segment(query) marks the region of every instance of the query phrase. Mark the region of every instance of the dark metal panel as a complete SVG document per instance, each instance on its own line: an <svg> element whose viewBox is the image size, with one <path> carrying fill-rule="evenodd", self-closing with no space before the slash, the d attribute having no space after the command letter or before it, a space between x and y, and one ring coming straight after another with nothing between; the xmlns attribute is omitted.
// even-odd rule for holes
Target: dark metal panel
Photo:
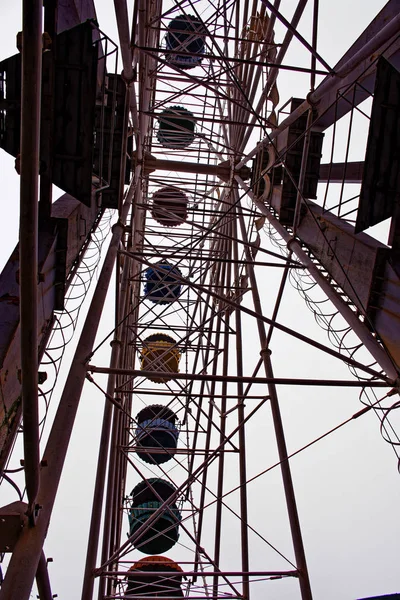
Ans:
<svg viewBox="0 0 400 600"><path fill-rule="evenodd" d="M281 223L291 226L294 218L302 161L305 136L307 125L307 114L305 113L286 129L278 135L274 145L261 148L254 158L251 178L253 191L257 197L263 197L277 212ZM304 197L315 199L319 177L320 162L322 154L322 145L324 134L318 131L311 131L304 182L302 192ZM267 169L270 149L275 165L266 172L270 181L268 191L265 179L260 175ZM290 113L303 103L302 99L292 98L290 102Z"/></svg>
<svg viewBox="0 0 400 600"><path fill-rule="evenodd" d="M108 74L108 87L105 95L107 102L105 106L96 105L96 142L94 150L94 166L93 173L110 185L102 191L102 206L108 208L118 208L120 195L120 180L122 155L125 147L124 135L125 127L125 117L126 85L121 76ZM101 138L103 135L103 159L101 173L99 172L100 168L100 155L101 149L98 142ZM104 111L104 124L102 124L101 119L102 107Z"/></svg>
<svg viewBox="0 0 400 600"><path fill-rule="evenodd" d="M52 219L57 228L57 234L55 292L55 310L64 310L64 297L69 276L72 268L83 247L87 242L88 236L95 222L99 215L100 210L94 196L90 206L86 206L68 194L63 194L52 206Z"/></svg>
<svg viewBox="0 0 400 600"><path fill-rule="evenodd" d="M55 79L54 155L53 174L53 183L85 204L90 205L91 200L94 127L94 111L96 91L97 48L92 45L92 33L93 29L90 23L85 23L70 30L64 32L57 37L57 53Z"/></svg>
<svg viewBox="0 0 400 600"><path fill-rule="evenodd" d="M278 136L276 143L278 151L278 160L282 160L283 168L279 166L272 170L272 181L273 185L270 203L277 212L281 223L291 226L293 222L302 162L305 134L307 126L307 114L303 113L297 120ZM304 198L316 199L320 163L322 152L322 145L324 134L320 132L311 131L304 183L302 191ZM303 103L303 99L292 98L290 104L290 113Z"/></svg>
<svg viewBox="0 0 400 600"><path fill-rule="evenodd" d="M131 158L133 151L133 136L129 136L127 139L126 163L125 174L125 178L124 182L127 186L130 182L131 174L132 159Z"/></svg>
<svg viewBox="0 0 400 600"><path fill-rule="evenodd" d="M381 58L378 63L377 73L364 169L355 231L359 232L392 216L394 207L399 200L400 188L400 74L385 59Z"/></svg>
<svg viewBox="0 0 400 600"><path fill-rule="evenodd" d="M93 151L94 135L94 109L96 101L98 44L93 44L93 40L98 36L97 30L88 22L63 32L57 36L57 54L55 71L54 98L54 150L52 180L54 184L89 206L91 202L92 190ZM19 154L20 144L21 78L21 55L17 54L0 63L0 147L15 157Z"/></svg>
<svg viewBox="0 0 400 600"><path fill-rule="evenodd" d="M27 504L21 501L16 501L0 508L0 552L12 552L19 537L21 531L26 522L26 514Z"/></svg>
<svg viewBox="0 0 400 600"><path fill-rule="evenodd" d="M8 347L15 333L19 317L19 291L18 278L19 256L18 245L12 253L0 276L0 287L1 291L0 302L0 369L3 365L4 359Z"/></svg>
<svg viewBox="0 0 400 600"><path fill-rule="evenodd" d="M20 125L21 117L20 113L21 97L21 56L19 53L0 62L0 147L10 154L15 157L19 154L20 142Z"/></svg>
<svg viewBox="0 0 400 600"><path fill-rule="evenodd" d="M380 293L373 298L374 306L370 302L370 314L374 327L389 353L397 365L400 365L400 346L399 342L400 336L400 280L398 275L389 261L386 261L380 283Z"/></svg>
<svg viewBox="0 0 400 600"><path fill-rule="evenodd" d="M319 171L319 182L341 183L344 181L347 183L361 183L363 174L364 165L364 161L356 161L358 162L336 163L329 163L321 164Z"/></svg>

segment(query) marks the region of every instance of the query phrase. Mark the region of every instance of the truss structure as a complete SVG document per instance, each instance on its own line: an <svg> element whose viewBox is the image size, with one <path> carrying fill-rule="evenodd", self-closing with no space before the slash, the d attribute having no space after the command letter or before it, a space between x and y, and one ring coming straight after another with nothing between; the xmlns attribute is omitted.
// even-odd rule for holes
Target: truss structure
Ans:
<svg viewBox="0 0 400 600"><path fill-rule="evenodd" d="M318 1L301 0L292 8L268 1L135 0L130 16L124 0L115 1L126 96L121 174L128 159L132 175L120 199L107 251L54 419L49 425L46 448L39 448L36 374L22 365L22 410L26 489L4 513L13 531L9 564L0 589L0 600L27 599L36 575L40 599L52 598L43 548L84 383L86 395L99 391L105 400L81 600L120 598L259 599L267 596L313 598L292 474L293 457L372 411L378 416L382 434L396 453L399 440L392 420L398 386L398 352L379 315L383 304L375 305L376 281L391 279L377 268L397 268L389 246L359 234L374 261L370 275L361 255L348 259L354 240L367 142L366 132L372 120L378 58L396 64L399 44L398 3L392 0L335 67L319 55ZM322 396L352 390L363 403L330 428L294 447L285 440L284 423L290 396L305 391L314 405ZM39 1L24 21L24 35L37 46L42 31ZM312 311L304 320L285 304L290 283ZM282 104L279 94L291 75L299 82L297 96ZM103 311L114 268L115 298L112 320ZM21 318L21 337L33 331L36 314ZM26 362L39 363L34 345L25 342ZM103 347L111 342L110 364L99 361ZM306 13L312 33L305 37L299 24ZM26 300L37 291L33 280L21 294ZM4 484L15 481L9 464L4 471ZM100 212L103 189L92 189ZM24 251L25 270L38 270ZM24 186L27 206L38 205ZM38 175L30 164L31 180L37 189ZM312 313L322 329L308 327ZM121 92L111 77L113 98ZM22 163L30 150L22 146ZM299 56L291 65L293 47ZM305 421L316 415L305 410Z"/></svg>

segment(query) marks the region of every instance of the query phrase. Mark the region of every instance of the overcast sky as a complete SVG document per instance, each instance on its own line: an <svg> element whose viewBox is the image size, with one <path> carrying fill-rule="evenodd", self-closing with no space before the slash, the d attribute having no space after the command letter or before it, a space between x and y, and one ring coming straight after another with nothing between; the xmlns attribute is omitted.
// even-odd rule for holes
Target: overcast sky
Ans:
<svg viewBox="0 0 400 600"><path fill-rule="evenodd" d="M400 531L398 513L400 495L396 459L389 445L384 442L379 432L379 420L370 412L297 456L291 462L312 586L315 600L348 600L387 593L400 592L400 581L398 564ZM86 384L45 548L46 555L54 558L50 571L53 590L60 600L79 599L85 554L103 399L91 386ZM279 391L289 452L293 452L351 416L361 408L357 388L294 388L280 386ZM320 23L319 52L333 66L385 3L380 0L338 0L334 3L327 0L320 0ZM250 524L289 557L293 559L278 470L274 471L249 486ZM350 373L344 365L282 334L275 333L272 347L275 375L285 377L305 377L350 378ZM0 265L5 263L18 238L18 177L13 167L14 160L0 151L3 217L0 221ZM268 408L264 407L257 422L249 425L248 446L249 477L272 464L276 455ZM313 316L295 290L288 285L279 316L280 321L328 345L327 335L315 324ZM0 57L6 58L15 52L15 37L21 26L20 3L3 2L0 12ZM255 584L253 599L291 600L299 597L297 581L287 580ZM254 536L251 540L251 570L283 568L281 560ZM237 562L237 537L232 533L237 525L227 515L224 525L222 567L229 568ZM278 275L272 271L260 278L264 314L271 315L279 283ZM302 78L286 74L278 83L282 104L291 96L303 96L308 92ZM117 42L112 1L102 0L96 3L100 27ZM246 319L246 375L251 373L258 350L255 324ZM99 334L100 339L113 328L111 298ZM236 465L227 463L227 488L234 487L237 480ZM179 562L191 554L179 545L166 554ZM210 541L214 525L212 509L206 516L205 542ZM108 343L96 354L93 363L107 365ZM310 39L310 9L301 24L301 32ZM289 19L296 3L284 1L282 10ZM300 60L296 46L287 55L287 63ZM67 371L67 359L60 380L61 385ZM128 528L127 519L123 528L123 541ZM262 243L269 248L270 244L265 234ZM138 480L129 472L129 481L134 483ZM132 552L132 561L142 555ZM6 490L6 501L14 500Z"/></svg>

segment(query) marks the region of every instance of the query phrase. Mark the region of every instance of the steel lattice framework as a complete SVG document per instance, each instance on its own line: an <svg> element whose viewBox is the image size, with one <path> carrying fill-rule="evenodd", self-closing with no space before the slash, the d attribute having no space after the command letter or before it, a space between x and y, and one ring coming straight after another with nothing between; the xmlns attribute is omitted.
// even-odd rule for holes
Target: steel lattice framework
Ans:
<svg viewBox="0 0 400 600"><path fill-rule="evenodd" d="M398 361L380 324L364 302L361 285L346 261L344 232L355 224L363 167L349 158L357 118L371 122L377 61L382 54L395 65L399 44L398 2L390 1L369 31L334 68L318 52L318 1L299 0L292 15L277 1L135 0L131 16L124 0L115 0L126 100L122 164L131 161L132 177L125 187L96 286L44 450L40 453L37 379L38 349L34 338L37 282L29 275L38 271L31 245L37 245L38 177L39 133L21 144L21 232L27 232L20 251L21 277L22 418L25 454L26 496L19 497L23 521L0 592L1 600L28 599L36 575L40 599L52 598L43 547L83 386L101 391L105 401L82 594L82 600L121 598L259 599L268 594L272 580L285 580L292 597L313 598L292 478L290 458L316 442L316 438L295 452L287 448L279 399L286 389L324 390L355 387L364 406L325 436L374 409L381 422L381 431L396 451L397 435L389 420L398 386ZM22 133L25 115L39 127L40 84L24 93L24 83L40 78L41 2L24 2L23 66L28 47L33 63L22 81ZM281 316L284 296L290 283L298 290L331 340L304 332L301 322ZM340 366L329 371L312 366L303 374L290 360L283 369L273 358L285 356L292 343ZM115 269L115 316L104 340L95 339ZM299 99L280 104L280 74L300 76ZM275 502L279 507L279 526L285 534L278 543L269 532L266 515ZM311 13L311 35L305 40L298 26L306 7ZM110 365L98 361L99 349L111 341ZM175 444L169 445L157 437L163 427L175 433ZM167 553L171 561L147 563L143 556ZM290 47L300 48L298 61L291 65L285 58ZM341 117L348 118L345 137L337 129ZM175 19L189 25L183 38ZM54 2L44 10L48 23ZM324 162L319 165L324 131ZM336 239L328 229L334 218ZM79 272L80 254L72 272ZM345 149L339 160L335 149ZM156 405L155 414L143 412Z"/></svg>

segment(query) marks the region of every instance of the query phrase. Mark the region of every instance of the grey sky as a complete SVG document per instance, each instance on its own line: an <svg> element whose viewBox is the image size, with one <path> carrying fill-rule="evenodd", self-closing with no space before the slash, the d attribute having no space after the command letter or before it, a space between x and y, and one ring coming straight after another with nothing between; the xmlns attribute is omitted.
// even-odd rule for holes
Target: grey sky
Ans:
<svg viewBox="0 0 400 600"><path fill-rule="evenodd" d="M297 456L291 462L312 586L315 600L350 600L400 590L400 581L398 565L400 530L398 515L400 495L396 461L390 447L380 436L378 419L370 412ZM90 384L86 383L45 548L46 555L54 558L49 570L54 592L62 600L79 598L84 564L103 400ZM351 416L361 408L356 388L295 388L282 386L279 391L289 453L293 452ZM338 0L334 3L320 0L319 52L333 66L385 3L379 0ZM277 469L249 485L250 524L293 561L293 556L279 474ZM272 346L275 375L283 377L320 377L344 379L350 376L348 369L337 361L283 334L275 333ZM13 159L1 151L0 168L3 184L2 203L4 216L0 221L0 265L4 264L17 240L18 230L18 176L13 168ZM276 453L267 405L248 429L248 477L276 462ZM326 344L327 336L315 323L313 316L295 290L288 285L279 316L280 321ZM0 10L0 55L3 59L15 52L15 36L20 27L20 3L4 3ZM252 598L257 599L289 600L299 597L297 581L284 580L256 584ZM227 515L224 523L222 564L227 568L238 563L238 525ZM251 568L255 570L280 568L285 563L255 537L251 535ZM308 90L305 78L285 72L278 80L281 105L291 96L304 97ZM264 314L271 314L279 283L277 273L259 273ZM112 1L98 0L97 7L99 26L117 42ZM250 374L258 356L256 326L248 319L244 319L248 336L246 340L246 374ZM113 328L111 296L101 325L100 340ZM301 64L308 60L295 43L287 56L287 63ZM309 40L311 27L311 2L299 29ZM233 488L237 481L236 464L228 462L226 485ZM93 363L104 366L108 364L108 343L94 356ZM205 545L213 530L213 509L206 514ZM165 554L177 561L190 554L178 546ZM295 2L283 1L285 15L291 16ZM65 359L56 397L60 394L68 363ZM128 487L138 479L130 471ZM262 243L270 249L270 243L265 234ZM125 518L122 539L129 529ZM233 495L232 506L236 506L238 498ZM131 555L132 561L140 556L137 552ZM182 534L182 543L189 542ZM66 359L72 355L70 346ZM277 28L277 40L282 29Z"/></svg>

